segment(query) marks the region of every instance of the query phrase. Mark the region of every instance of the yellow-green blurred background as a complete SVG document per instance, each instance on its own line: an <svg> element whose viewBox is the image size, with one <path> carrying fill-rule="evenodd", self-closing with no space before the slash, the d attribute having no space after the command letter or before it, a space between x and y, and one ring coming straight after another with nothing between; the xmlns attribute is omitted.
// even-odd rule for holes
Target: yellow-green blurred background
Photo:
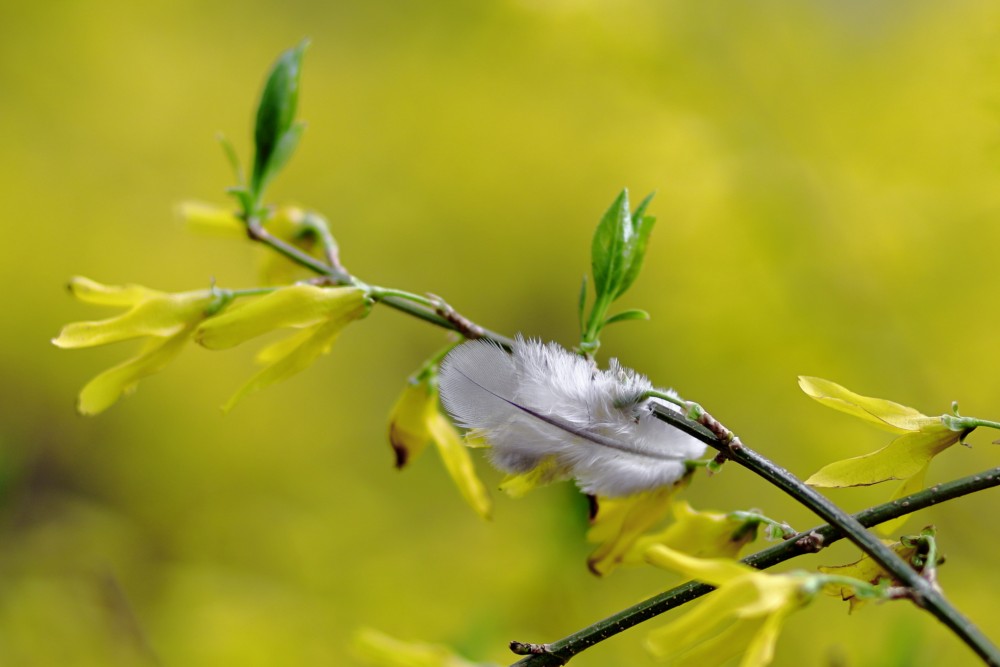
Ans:
<svg viewBox="0 0 1000 667"><path fill-rule="evenodd" d="M472 658L508 663L507 640L550 641L677 582L666 573L639 568L596 580L585 568L584 504L566 483L515 501L496 495L495 519L482 523L464 506L432 451L399 474L386 441L386 416L408 374L445 341L442 331L382 309L344 333L330 356L299 377L249 398L226 418L217 408L252 372L252 349L216 354L194 348L104 415L88 420L73 414L74 393L93 375L128 355L127 345L82 352L58 351L47 342L65 322L104 315L69 299L63 284L73 274L170 290L253 285L259 248L186 234L172 207L188 197L221 203L231 176L213 136L221 129L248 155L251 116L262 76L278 52L309 35L299 114L310 123L297 157L272 189L273 200L314 207L330 217L347 267L373 283L442 294L467 315L497 330L575 343L575 300L594 225L620 188L658 193L651 211L659 218L643 273L623 305L648 309L654 319L611 328L601 349L707 406L754 446L802 476L831 460L881 447L885 435L822 408L798 392L797 374L817 375L940 414L957 398L966 414L999 419L997 248L1000 244L1000 6L991 2L520 0L472 2L148 2L51 0L0 7L0 181L5 203L0 269L4 307L0 378L0 665L355 665L347 646L356 627L369 625L403 638L448 643ZM866 608L852 618L841 603L825 599L790 620L775 665L971 665L973 656L938 624L905 603ZM948 595L997 641L995 492L922 512L907 527L936 523L948 561L940 576ZM693 487L688 498L701 509L759 508L802 529L817 521L735 466ZM943 481L997 464L993 434L979 433L933 462L931 480ZM641 627L590 650L573 665L648 665ZM830 494L852 511L884 500L893 490L885 486ZM855 552L842 545L801 565L844 562ZM476 458L491 488L500 477Z"/></svg>

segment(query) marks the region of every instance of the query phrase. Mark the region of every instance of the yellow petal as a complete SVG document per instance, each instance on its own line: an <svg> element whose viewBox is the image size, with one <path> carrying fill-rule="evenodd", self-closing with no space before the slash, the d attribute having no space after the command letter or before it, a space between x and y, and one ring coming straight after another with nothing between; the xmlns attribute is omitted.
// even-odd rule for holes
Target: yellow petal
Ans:
<svg viewBox="0 0 1000 667"><path fill-rule="evenodd" d="M314 258L322 260L324 248L311 229L303 224L307 216L302 209L294 207L283 207L265 222L267 231L277 238L295 247ZM297 262L277 253L269 252L264 255L260 268L260 273L263 283L269 285L291 284L309 273Z"/></svg>
<svg viewBox="0 0 1000 667"><path fill-rule="evenodd" d="M763 667L771 663L774 657L774 650L782 624L787 616L795 607L787 607L766 617L761 625L749 643L740 663L740 667Z"/></svg>
<svg viewBox="0 0 1000 667"><path fill-rule="evenodd" d="M711 558L715 557L736 558L743 546L755 539L757 534L757 523L730 514L706 511L696 511L685 501L680 500L673 504L673 522L664 530L640 537L625 558L625 562L644 562L644 552L650 547L656 544L662 544L672 549L701 558Z"/></svg>
<svg viewBox="0 0 1000 667"><path fill-rule="evenodd" d="M476 474L469 451L465 446L459 434L448 420L436 410L428 421L429 431L449 474L467 503L483 518L490 518L492 503L488 492Z"/></svg>
<svg viewBox="0 0 1000 667"><path fill-rule="evenodd" d="M661 546L650 548L648 554L660 564L719 588L694 609L667 626L650 634L646 644L658 657L672 659L672 664L692 666L719 664L740 653L746 647L742 666L767 665L773 656L773 647L785 616L808 600L801 594L807 579L799 574L773 575L758 571L735 561L720 559L697 559Z"/></svg>
<svg viewBox="0 0 1000 667"><path fill-rule="evenodd" d="M338 320L333 320L297 333L266 348L258 354L258 361L269 364L256 374L235 393L223 407L223 411L228 413L233 407L247 395L298 373L311 365L321 356L329 352L337 337L347 322Z"/></svg>
<svg viewBox="0 0 1000 667"><path fill-rule="evenodd" d="M178 205L177 210L179 216L191 231L208 235L232 238L247 238L246 224L241 220L230 210L213 205L194 201L186 201Z"/></svg>
<svg viewBox="0 0 1000 667"><path fill-rule="evenodd" d="M292 206L286 206L277 210L265 223L268 231L277 238L290 243L295 242L307 229L303 224L305 217L305 212L300 208Z"/></svg>
<svg viewBox="0 0 1000 667"><path fill-rule="evenodd" d="M910 407L886 400L858 395L838 384L821 378L801 376L798 381L803 391L816 400L827 406L854 416L887 430L899 433L918 431L938 420L933 417L929 417Z"/></svg>
<svg viewBox="0 0 1000 667"><path fill-rule="evenodd" d="M891 502L912 494L924 489L926 476L929 464L925 464L920 470L911 477L903 482L889 500ZM905 514L901 516L876 526L877 532L883 535L889 535L895 532L904 525L911 515Z"/></svg>
<svg viewBox="0 0 1000 667"><path fill-rule="evenodd" d="M356 655L368 663L377 667L475 667L475 665L458 656L445 646L432 644L402 641L373 629L363 628L356 633L352 647Z"/></svg>
<svg viewBox="0 0 1000 667"><path fill-rule="evenodd" d="M727 625L717 627L711 636L706 637L701 643L685 648L683 653L669 656L671 667L707 667L730 664L730 661L744 652L746 647L764 622L765 618L743 619L730 618Z"/></svg>
<svg viewBox="0 0 1000 667"><path fill-rule="evenodd" d="M218 316L210 318L201 324L195 334L197 342L210 349L223 349L231 347L268 332L282 328L308 328L327 321L335 322L341 328L348 323L365 315L369 309L364 291L354 287L322 288L309 285L293 285L275 291L250 301L232 306Z"/></svg>
<svg viewBox="0 0 1000 667"><path fill-rule="evenodd" d="M756 626L755 620L737 619L736 611L752 599L753 591L745 587L735 586L721 588L713 592L702 601L666 626L653 630L647 635L646 648L658 659L680 660L686 664L689 652L692 656L718 655L718 662L714 659L704 664L716 664L740 652L745 644L735 638L747 640L746 629L753 630Z"/></svg>
<svg viewBox="0 0 1000 667"><path fill-rule="evenodd" d="M625 557L639 538L664 518L669 510L671 499L685 484L680 484L658 488L622 498L599 498L597 512L587 536L588 541L599 545L588 559L588 566L595 574L602 576L611 572Z"/></svg>
<svg viewBox="0 0 1000 667"><path fill-rule="evenodd" d="M428 423L432 413L436 411L436 397L432 394L427 382L410 380L392 409L389 422L389 440L396 456L396 468L402 468L422 452L431 439Z"/></svg>
<svg viewBox="0 0 1000 667"><path fill-rule="evenodd" d="M500 485L500 489L513 498L519 498L536 488L564 478L564 471L558 467L555 456L546 457L534 468L527 472L518 474L511 474L505 477ZM467 442L467 446L474 446Z"/></svg>
<svg viewBox="0 0 1000 667"><path fill-rule="evenodd" d="M158 292L135 286L128 286L117 292L105 292L91 291L92 285L88 285L86 289L91 296L99 294L103 305L113 305L114 300L140 298L128 311L116 317L104 320L72 323L65 326L52 343L61 348L76 348L96 346L144 336L165 337L173 336L191 324L200 320L214 297L208 290L173 294Z"/></svg>
<svg viewBox="0 0 1000 667"><path fill-rule="evenodd" d="M716 586L721 586L730 582L758 571L733 559L706 559L696 558L661 545L655 545L646 550L646 558L650 563L682 574L692 579Z"/></svg>
<svg viewBox="0 0 1000 667"><path fill-rule="evenodd" d="M161 370L182 350L189 336L189 330L178 335L164 339L152 339L146 343L139 355L105 371L87 383L79 394L77 408L80 413L88 416L98 414L112 405L123 395L132 392L140 379Z"/></svg>
<svg viewBox="0 0 1000 667"><path fill-rule="evenodd" d="M96 305L128 307L163 293L138 285L110 286L102 284L84 277L77 276L71 279L68 286L72 294L81 301Z"/></svg>
<svg viewBox="0 0 1000 667"><path fill-rule="evenodd" d="M942 425L941 430L911 433L898 437L885 447L870 454L834 462L824 467L806 480L807 484L819 487L846 487L871 485L890 480L907 479L917 474L937 454L958 442L963 433L949 430Z"/></svg>
<svg viewBox="0 0 1000 667"><path fill-rule="evenodd" d="M755 570L752 574L740 580L740 584L752 587L755 591L755 599L739 610L738 615L748 617L770 614L789 606L796 607L806 602L802 595L804 588L804 580L800 573L782 574L773 575Z"/></svg>

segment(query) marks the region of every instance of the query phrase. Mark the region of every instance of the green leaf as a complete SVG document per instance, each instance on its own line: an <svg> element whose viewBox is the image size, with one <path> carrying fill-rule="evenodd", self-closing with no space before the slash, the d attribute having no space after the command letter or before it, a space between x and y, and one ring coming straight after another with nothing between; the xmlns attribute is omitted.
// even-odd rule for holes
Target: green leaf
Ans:
<svg viewBox="0 0 1000 667"><path fill-rule="evenodd" d="M230 165L233 170L238 186L245 187L245 178L239 158L233 145L227 137L220 132L216 138L223 150Z"/></svg>
<svg viewBox="0 0 1000 667"><path fill-rule="evenodd" d="M647 208L655 195L655 191L646 196L640 203L632 215L632 220L641 220L644 216Z"/></svg>
<svg viewBox="0 0 1000 667"><path fill-rule="evenodd" d="M634 233L629 239L626 251L626 260L627 264L621 281L614 295L616 299L622 295L630 287L637 277L642 266L649 237L655 222L655 217L646 215L645 212L655 193L650 193L642 201L631 216Z"/></svg>
<svg viewBox="0 0 1000 667"><path fill-rule="evenodd" d="M628 191L624 189L605 213L600 221L592 241L592 270L598 302L604 296L612 297L616 294L624 273L628 266L627 255L627 247L634 232L629 208Z"/></svg>
<svg viewBox="0 0 1000 667"><path fill-rule="evenodd" d="M585 311L587 291L587 278L585 274L583 277L579 294L578 305L578 316L581 333L585 332Z"/></svg>
<svg viewBox="0 0 1000 667"><path fill-rule="evenodd" d="M276 171L271 165L279 144L292 127L297 107L302 56L308 44L308 40L303 40L299 45L282 53L273 66L268 76L258 105L254 137L256 150L250 191L259 199L265 183L265 176L272 177ZM287 155L283 158L287 161Z"/></svg>
<svg viewBox="0 0 1000 667"><path fill-rule="evenodd" d="M655 218L644 214L654 195L650 194L640 203L633 215L629 211L628 192L626 188L619 196L604 215L594 236L592 248L592 266L598 300L604 295L608 302L618 298L630 287L637 277L642 265L649 237L655 222Z"/></svg>
<svg viewBox="0 0 1000 667"><path fill-rule="evenodd" d="M644 216L632 219L637 221L632 243L628 253L628 264L614 297L618 299L633 284L641 269L649 237L656 220L654 216Z"/></svg>
<svg viewBox="0 0 1000 667"><path fill-rule="evenodd" d="M604 326L617 322L632 320L649 320L650 316L648 312L640 309L632 309L617 314L604 321Z"/></svg>
<svg viewBox="0 0 1000 667"><path fill-rule="evenodd" d="M226 189L226 193L235 198L239 203L243 213L248 215L252 213L253 203L253 198L249 191L244 187L231 187Z"/></svg>
<svg viewBox="0 0 1000 667"><path fill-rule="evenodd" d="M275 146L268 164L261 175L257 192L262 192L270 182L285 165L291 157L300 140L302 133L305 128L305 123L295 123L288 129Z"/></svg>
<svg viewBox="0 0 1000 667"><path fill-rule="evenodd" d="M594 303L583 334L580 349L590 351L590 347L596 349L601 328L610 322L625 319L636 319L641 316L631 314L605 319L610 304L624 293L636 279L643 263L646 247L656 218L644 214L653 196L649 194L639 205L634 214L630 213L628 192L625 188L603 216L594 235L592 245L592 268L596 294Z"/></svg>

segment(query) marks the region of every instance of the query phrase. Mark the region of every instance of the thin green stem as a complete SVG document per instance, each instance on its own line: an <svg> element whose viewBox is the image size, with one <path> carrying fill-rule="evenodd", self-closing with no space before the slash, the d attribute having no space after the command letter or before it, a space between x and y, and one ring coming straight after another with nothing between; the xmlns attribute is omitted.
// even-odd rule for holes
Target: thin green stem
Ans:
<svg viewBox="0 0 1000 667"><path fill-rule="evenodd" d="M654 389L651 389L644 393L644 398L657 398L682 408L687 409L689 404L688 402L673 394Z"/></svg>
<svg viewBox="0 0 1000 667"><path fill-rule="evenodd" d="M467 331L436 312L428 310L408 300L395 296L389 296L380 301L386 305L394 309L448 330L454 331L465 336ZM508 350L512 350L515 340L491 330L478 327L478 337L490 340Z"/></svg>
<svg viewBox="0 0 1000 667"><path fill-rule="evenodd" d="M591 309L586 328L582 333L580 347L587 355L592 356L600 348L600 334L606 314L612 303L613 299L605 295L598 295Z"/></svg>
<svg viewBox="0 0 1000 667"><path fill-rule="evenodd" d="M258 287L256 288L246 288L223 290L229 293L232 297L236 298L262 295L271 293L280 288L274 287Z"/></svg>
<svg viewBox="0 0 1000 667"><path fill-rule="evenodd" d="M327 221L320 214L311 211L307 211L302 218L302 225L320 239L327 265L336 271L345 275L348 273L340 263L339 256L339 247L330 230Z"/></svg>
<svg viewBox="0 0 1000 667"><path fill-rule="evenodd" d="M263 226L259 217L244 215L248 235L252 240L262 243L289 259L327 279L334 285L351 285L360 284L354 277L315 258L271 234ZM380 302L394 309L440 327L466 335L469 333L454 322L436 312L432 301L428 299L426 304L413 302L412 295L401 291L379 298ZM477 327L477 333L481 333L480 337L489 339L508 350L513 347L514 342L511 338L484 328ZM385 292L391 291L380 287Z"/></svg>
<svg viewBox="0 0 1000 667"><path fill-rule="evenodd" d="M993 421L970 417L963 417L959 420L968 426L968 428L979 427L984 427L996 429L1000 429L1000 422Z"/></svg>
<svg viewBox="0 0 1000 667"><path fill-rule="evenodd" d="M458 343L450 343L439 350L426 360L419 370L408 379L412 382L419 382L429 377L435 382L437 369L443 359Z"/></svg>
<svg viewBox="0 0 1000 667"><path fill-rule="evenodd" d="M219 288L213 284L210 290L214 298L205 311L205 316L210 317L225 309L236 298L265 294L273 292L276 288L270 287L266 287L235 289L227 289Z"/></svg>
<svg viewBox="0 0 1000 667"><path fill-rule="evenodd" d="M566 664L571 658L590 647L621 632L711 592L715 588L699 582L688 582L630 607L564 638L548 644L543 644L544 652L526 657L515 663L518 667L546 667ZM862 526L871 527L919 510L970 494L1000 486L1000 466L980 473L931 487L905 497L867 509L853 516ZM744 558L743 562L755 568L763 570L804 554L820 550L844 538L844 532L836 525L826 524L799 533L794 537Z"/></svg>
<svg viewBox="0 0 1000 667"><path fill-rule="evenodd" d="M436 308L437 304L429 298L402 290L372 286L371 285L372 295L377 301L384 301L389 298L393 298L418 304L432 310Z"/></svg>
<svg viewBox="0 0 1000 667"><path fill-rule="evenodd" d="M775 534L784 539L795 535L796 531L790 527L787 523L780 522L755 511L735 511L727 513L729 516L744 522L753 522L771 527Z"/></svg>

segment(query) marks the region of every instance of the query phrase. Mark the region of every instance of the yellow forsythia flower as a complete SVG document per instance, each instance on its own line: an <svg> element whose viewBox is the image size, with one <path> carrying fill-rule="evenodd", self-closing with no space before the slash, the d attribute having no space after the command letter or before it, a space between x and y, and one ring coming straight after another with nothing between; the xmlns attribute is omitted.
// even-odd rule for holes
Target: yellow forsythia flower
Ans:
<svg viewBox="0 0 1000 667"><path fill-rule="evenodd" d="M804 392L826 406L852 415L899 436L883 448L865 455L837 461L822 468L806 480L807 484L819 487L846 487L871 485L891 480L902 480L903 484L891 498L895 499L916 492L923 487L928 466L933 457L962 440L971 429L954 430L940 417L927 416L914 409L891 401L859 395L831 381L813 377L799 377L799 383ZM878 529L884 533L890 532L907 520L905 516L881 525Z"/></svg>
<svg viewBox="0 0 1000 667"><path fill-rule="evenodd" d="M307 224L307 214L305 210L292 206L286 206L276 210L265 222L265 228L275 237L295 247L316 259L323 259L323 246L312 227ZM270 285L279 285L288 284L309 276L310 272L294 261L276 252L269 252L265 254L259 270L264 283Z"/></svg>
<svg viewBox="0 0 1000 667"><path fill-rule="evenodd" d="M438 392L432 377L410 380L391 412L389 423L389 441L396 455L396 467L402 468L424 450L427 444L433 442L448 472L467 503L483 518L489 518L493 505L486 489L476 474L470 454L461 437L449 420L438 410Z"/></svg>
<svg viewBox="0 0 1000 667"><path fill-rule="evenodd" d="M220 297L209 290L175 293L165 293L137 285L106 286L82 277L74 277L68 285L74 296L82 301L96 305L128 308L126 312L116 317L98 321L77 322L66 325L52 343L61 348L78 348L102 345L140 337L147 340L137 355L102 373L89 382L79 394L77 408L81 414L96 415L114 404L121 396L134 390L139 380L164 368L183 348L195 326L205 318L210 306Z"/></svg>
<svg viewBox="0 0 1000 667"><path fill-rule="evenodd" d="M687 665L705 667L722 664L734 657L743 654L739 667L760 667L770 663L774 655L774 647L784 620L793 611L808 603L814 595L814 586L810 586L810 576L802 573L769 574L729 559L698 559L660 545L651 548L646 556L656 564L718 588L689 612L668 625L651 632L647 639L647 646L656 658L670 661L672 665Z"/></svg>
<svg viewBox="0 0 1000 667"><path fill-rule="evenodd" d="M562 479L565 471L561 469L555 457L550 456L542 459L536 467L524 473L506 475L502 481L499 488L513 498L520 498L536 488L543 486L558 480ZM476 446L489 447L489 443L484 440L469 439L475 432L467 432L466 436L469 446Z"/></svg>
<svg viewBox="0 0 1000 667"><path fill-rule="evenodd" d="M177 206L177 214L191 231L207 235L245 239L247 235L245 223L231 210L213 205L194 201L185 201Z"/></svg>
<svg viewBox="0 0 1000 667"><path fill-rule="evenodd" d="M264 222L264 227L271 235L293 246L317 259L323 259L323 245L317 237L315 227L309 224L309 215L314 221L316 216L294 206L285 206L273 211ZM232 210L210 204L186 200L177 207L178 214L190 230L202 234L227 238L244 239L248 236L246 225ZM259 270L264 284L271 285L289 284L310 274L296 262L276 252L269 251L263 255Z"/></svg>
<svg viewBox="0 0 1000 667"><path fill-rule="evenodd" d="M323 288L309 285L292 285L230 307L224 313L203 322L195 331L195 341L211 350L229 348L271 331L284 328L300 329L297 333L265 348L257 356L257 361L265 366L235 393L222 409L227 411L248 394L302 371L330 350L340 332L350 323L367 315L370 305L366 292L356 287Z"/></svg>
<svg viewBox="0 0 1000 667"><path fill-rule="evenodd" d="M743 546L756 538L759 519L747 513L724 513L694 510L686 501L675 499L675 495L686 486L690 477L684 477L678 485L656 489L623 498L595 498L596 507L587 540L599 545L588 559L588 567L599 576L605 576L620 564L632 565L646 563L646 552L654 546L661 545L702 558L719 557L735 557ZM672 521L664 528L655 532L648 532L668 515L672 514Z"/></svg>
<svg viewBox="0 0 1000 667"><path fill-rule="evenodd" d="M488 665L469 662L444 645L402 641L373 629L363 628L356 633L353 644L353 651L359 658L376 667L489 667Z"/></svg>
<svg viewBox="0 0 1000 667"><path fill-rule="evenodd" d="M744 545L756 539L759 520L741 514L694 510L687 501L678 501L672 504L673 522L663 530L640 538L625 557L624 563L645 561L645 553L654 546L661 545L701 558L736 558Z"/></svg>
<svg viewBox="0 0 1000 667"><path fill-rule="evenodd" d="M663 520L669 511L673 496L685 487L690 477L685 477L677 484L663 487L621 498L596 498L596 507L587 536L589 542L599 545L588 558L588 566L595 575L604 576L624 561L638 540L648 531Z"/></svg>

